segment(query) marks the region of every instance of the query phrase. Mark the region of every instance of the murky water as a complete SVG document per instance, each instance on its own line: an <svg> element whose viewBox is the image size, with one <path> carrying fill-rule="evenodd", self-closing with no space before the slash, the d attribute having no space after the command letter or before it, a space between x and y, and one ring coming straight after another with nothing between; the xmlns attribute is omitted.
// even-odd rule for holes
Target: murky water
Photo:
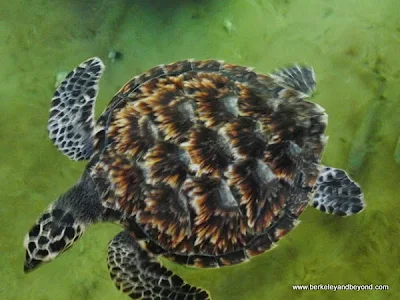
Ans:
<svg viewBox="0 0 400 300"><path fill-rule="evenodd" d="M58 152L48 139L46 126L49 107L57 73L68 70L88 57L99 56L108 64L102 82L96 109L98 115L121 85L133 76L158 64L189 58L215 58L255 67L257 71L267 73L275 68L298 62L313 66L317 75L317 90L312 100L324 106L329 115L328 135L330 139L323 158L324 163L343 168L347 168L348 156L359 127L375 102L381 82L385 81L380 110L372 131L358 146L366 158L353 176L363 187L368 207L362 214L348 218L329 216L310 208L301 216L301 225L278 244L277 248L243 265L211 270L197 270L166 263L190 283L209 289L214 300L294 299L400 299L400 212L400 165L396 164L394 154L400 131L400 7L397 0L349 0L327 1L318 0L158 1L47 1L18 0L13 2L0 2L0 193L0 299L128 299L115 289L109 277L106 262L107 242L120 230L116 225L104 224L93 226L76 246L55 261L28 275L23 274L24 251L22 245L24 234L47 205L76 181L85 164L69 160ZM349 284L389 284L390 291L293 291L292 284ZM107 57L110 50L121 51L123 58L112 63Z"/></svg>

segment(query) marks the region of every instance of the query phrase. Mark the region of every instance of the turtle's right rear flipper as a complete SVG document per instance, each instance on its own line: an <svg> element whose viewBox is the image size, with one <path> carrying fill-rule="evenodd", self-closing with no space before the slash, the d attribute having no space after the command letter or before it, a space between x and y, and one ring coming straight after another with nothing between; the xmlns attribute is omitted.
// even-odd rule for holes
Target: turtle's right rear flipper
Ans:
<svg viewBox="0 0 400 300"><path fill-rule="evenodd" d="M316 87L315 75L314 70L310 67L306 67L297 65L279 70L271 75L275 80L277 84L285 88L290 88L303 93L306 95L310 96Z"/></svg>
<svg viewBox="0 0 400 300"><path fill-rule="evenodd" d="M210 298L207 292L201 289L186 284L179 276L174 274L161 265L156 258L145 250L141 248L133 237L126 231L120 233L110 242L108 250L108 265L111 277L118 288L129 295L133 299L153 300L158 299L167 300L171 299L194 300L206 300Z"/></svg>
<svg viewBox="0 0 400 300"><path fill-rule="evenodd" d="M363 199L363 195L359 185L352 180L344 170L329 167L325 167L320 174L315 187L314 199L311 201L313 206L321 211L329 214L333 214L341 216L349 216L361 212L366 205Z"/></svg>
<svg viewBox="0 0 400 300"><path fill-rule="evenodd" d="M52 105L48 122L48 129L50 138L62 153L74 160L85 160L90 158L93 152L94 110L94 105L98 92L98 82L104 70L104 66L102 62L99 58L91 58L81 64L68 74L64 80L58 87L52 99Z"/></svg>

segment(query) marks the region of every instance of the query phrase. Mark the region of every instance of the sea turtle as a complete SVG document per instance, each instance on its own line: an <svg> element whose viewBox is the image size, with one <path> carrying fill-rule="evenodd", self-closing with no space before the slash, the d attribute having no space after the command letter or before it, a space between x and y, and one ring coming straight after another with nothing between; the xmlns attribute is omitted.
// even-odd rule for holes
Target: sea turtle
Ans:
<svg viewBox="0 0 400 300"><path fill-rule="evenodd" d="M99 58L90 58L71 71L54 93L48 124L49 136L60 151L73 160L89 160L82 176L74 186L50 205L25 237L24 244L26 249L25 272L33 270L43 262L49 262L75 243L90 224L103 221L119 222L125 229L108 244L108 267L115 284L133 299L210 299L209 292L185 283L180 277L161 265L157 257L162 256L180 264L197 267L219 267L241 263L270 249L299 222L298 218L308 204L326 213L347 216L360 212L364 207L363 195L359 186L342 170L320 164L322 152L327 138L324 134L328 117L320 106L306 100L315 88L314 69L297 65L279 70L268 75L257 74L249 68L212 60L195 61L189 60L158 66L132 79L119 90L98 120L94 124L94 104L98 91L98 84L105 67Z"/></svg>

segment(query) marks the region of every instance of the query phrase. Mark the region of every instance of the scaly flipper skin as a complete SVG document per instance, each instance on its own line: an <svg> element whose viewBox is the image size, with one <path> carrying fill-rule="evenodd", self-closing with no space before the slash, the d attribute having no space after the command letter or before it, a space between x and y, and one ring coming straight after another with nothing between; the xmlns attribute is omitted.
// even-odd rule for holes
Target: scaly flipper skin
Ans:
<svg viewBox="0 0 400 300"><path fill-rule="evenodd" d="M94 109L94 105L98 92L98 83L105 67L101 60L97 58L91 58L81 64L68 74L64 81L58 87L52 99L52 105L48 122L48 129L50 138L62 153L74 160L86 160L90 158L93 152Z"/></svg>
<svg viewBox="0 0 400 300"><path fill-rule="evenodd" d="M277 82L279 84L284 87L291 88L295 90L299 91L309 96L310 96L315 89L316 85L315 76L314 70L312 68L299 66L295 66L279 70L272 75Z"/></svg>
<svg viewBox="0 0 400 300"><path fill-rule="evenodd" d="M340 216L349 216L360 212L364 209L365 204L361 190L358 184L351 180L345 171L330 167L325 167L320 174L316 184L314 198L312 201L312 206L323 212Z"/></svg>
<svg viewBox="0 0 400 300"><path fill-rule="evenodd" d="M125 231L119 234L110 242L108 250L108 265L111 277L118 288L129 295L132 299L153 300L206 300L210 298L207 292L201 289L188 285L177 275L160 265L155 256L142 249L136 240L131 236L129 232Z"/></svg>

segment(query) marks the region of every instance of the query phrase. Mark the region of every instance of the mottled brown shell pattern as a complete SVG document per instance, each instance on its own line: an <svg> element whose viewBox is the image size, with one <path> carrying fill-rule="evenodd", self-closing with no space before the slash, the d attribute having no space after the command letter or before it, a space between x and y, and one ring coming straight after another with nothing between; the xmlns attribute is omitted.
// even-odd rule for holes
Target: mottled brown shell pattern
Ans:
<svg viewBox="0 0 400 300"><path fill-rule="evenodd" d="M143 247L156 254L161 254L177 262L202 267L212 267L238 263L267 250L295 226L298 217L307 205L320 169L319 164L325 138L326 115L321 107L305 100L307 94L281 85L273 76L257 74L248 68L211 60L207 61L182 61L168 65L158 66L128 82L116 95L98 121L96 128L96 160L91 171L103 194L104 206L123 212L123 223L141 243Z"/></svg>

